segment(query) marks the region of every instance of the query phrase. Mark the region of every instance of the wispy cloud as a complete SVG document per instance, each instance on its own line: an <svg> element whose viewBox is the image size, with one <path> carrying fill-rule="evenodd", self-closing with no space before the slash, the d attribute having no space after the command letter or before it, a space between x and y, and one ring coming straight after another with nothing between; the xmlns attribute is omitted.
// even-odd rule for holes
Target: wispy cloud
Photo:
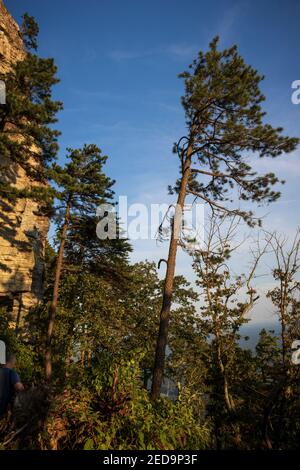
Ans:
<svg viewBox="0 0 300 470"><path fill-rule="evenodd" d="M300 175L300 151L298 150L290 154L285 154L280 156L276 158L258 158L254 156L249 159L250 163L257 172L274 172L280 178L298 179Z"/></svg>
<svg viewBox="0 0 300 470"><path fill-rule="evenodd" d="M164 52L166 54L174 57L183 58L188 58L192 59L197 51L198 49L196 45L190 44L172 44L170 45L165 47Z"/></svg>
<svg viewBox="0 0 300 470"><path fill-rule="evenodd" d="M168 44L153 48L135 49L129 49L124 48L116 49L111 50L108 54L111 59L118 62L125 61L144 59L149 57L162 56L160 55L166 56L177 59L187 58L191 60L194 56L197 50L197 46L193 44L183 43L175 43L173 44Z"/></svg>
<svg viewBox="0 0 300 470"><path fill-rule="evenodd" d="M123 49L115 49L111 51L108 53L109 57L115 61L124 61L140 59L153 55L153 51L149 50L143 50Z"/></svg>
<svg viewBox="0 0 300 470"><path fill-rule="evenodd" d="M124 94L113 91L107 90L92 89L80 88L72 88L70 91L77 97L83 98L86 99L106 101L110 103L113 102L120 102L120 100L125 101L125 100L129 100L132 98Z"/></svg>
<svg viewBox="0 0 300 470"><path fill-rule="evenodd" d="M243 1L238 3L237 3L230 8L226 10L226 12L221 21L218 27L217 33L220 37L221 42L229 40L234 28L241 16L245 11L247 7L247 3Z"/></svg>
<svg viewBox="0 0 300 470"><path fill-rule="evenodd" d="M165 56L170 58L179 60L182 59L191 60L195 57L201 45L199 44L193 44L186 42L180 42L176 43L164 44L151 48L117 48L109 51L108 56L113 60L118 62L134 60L139 60L157 56ZM227 41L232 33L240 18L245 12L247 8L247 2L243 1L237 3L227 10L213 33L209 35L208 42L214 34L220 35L221 42ZM206 47L207 43L203 46Z"/></svg>

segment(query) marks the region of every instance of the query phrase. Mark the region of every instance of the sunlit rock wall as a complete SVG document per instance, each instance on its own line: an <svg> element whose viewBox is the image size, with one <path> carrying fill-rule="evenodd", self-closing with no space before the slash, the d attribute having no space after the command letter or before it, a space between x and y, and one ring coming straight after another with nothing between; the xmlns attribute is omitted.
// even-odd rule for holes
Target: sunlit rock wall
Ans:
<svg viewBox="0 0 300 470"><path fill-rule="evenodd" d="M30 199L21 199L13 206L3 199L0 202L0 306L5 305L12 314L13 322L20 322L29 307L37 303L42 298L44 279L44 259L45 243L49 226L48 218L39 215L38 204ZM2 0L0 0L0 71L7 71L15 61L21 60L25 55L18 25L7 10ZM27 176L22 168L14 166L0 155L0 178L8 175L12 184L19 188L29 187L33 184Z"/></svg>

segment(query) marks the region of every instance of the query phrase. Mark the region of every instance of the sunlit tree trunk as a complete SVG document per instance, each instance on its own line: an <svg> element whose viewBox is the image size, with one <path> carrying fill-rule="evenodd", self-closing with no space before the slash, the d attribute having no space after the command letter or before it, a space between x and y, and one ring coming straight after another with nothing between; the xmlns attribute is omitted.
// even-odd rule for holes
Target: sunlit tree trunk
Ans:
<svg viewBox="0 0 300 470"><path fill-rule="evenodd" d="M167 264L167 268L164 286L163 295L162 307L160 315L160 321L158 337L156 347L151 396L153 400L159 399L163 378L168 332L173 291L174 280L178 240L180 236L182 217L190 174L191 168L192 147L191 143L188 148L186 157L184 162L180 188L178 196L171 236Z"/></svg>

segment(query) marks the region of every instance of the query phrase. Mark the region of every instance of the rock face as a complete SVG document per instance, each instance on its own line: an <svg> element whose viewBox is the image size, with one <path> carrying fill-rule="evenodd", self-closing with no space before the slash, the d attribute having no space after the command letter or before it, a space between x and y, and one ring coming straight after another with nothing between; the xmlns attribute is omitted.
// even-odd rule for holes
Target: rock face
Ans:
<svg viewBox="0 0 300 470"><path fill-rule="evenodd" d="M28 308L36 304L42 298L44 279L44 259L45 243L49 227L49 220L45 217L39 215L38 204L30 199L21 199L13 206L6 200L0 199L0 307L5 305L12 314L12 319L18 326ZM0 71L7 71L13 63L23 58L25 53L18 25L11 16L4 5L2 0L0 0ZM18 167L11 168L9 163L0 154L0 177L1 175L1 167L9 167L11 178L11 183L18 188L28 188L34 184L27 176L22 168Z"/></svg>

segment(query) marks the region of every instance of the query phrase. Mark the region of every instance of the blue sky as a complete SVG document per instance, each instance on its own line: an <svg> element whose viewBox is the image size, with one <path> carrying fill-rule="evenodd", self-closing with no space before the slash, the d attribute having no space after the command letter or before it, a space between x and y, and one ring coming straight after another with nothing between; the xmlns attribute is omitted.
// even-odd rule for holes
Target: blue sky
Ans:
<svg viewBox="0 0 300 470"><path fill-rule="evenodd" d="M62 132L60 157L63 161L65 147L78 147L85 143L97 143L108 156L107 173L117 181L115 188L116 195L126 194L131 202L160 203L172 200L167 195L167 185L174 182L178 174L178 163L171 151L173 142L185 133L184 117L180 102L183 86L177 75L186 68L200 49L206 50L209 42L216 34L220 35L222 48L237 43L245 60L267 77L262 86L267 99L266 107L271 124L283 126L289 135L300 135L300 107L291 103L291 83L300 77L300 70L298 53L299 35L300 1L295 0L209 1L193 0L25 0L5 0L6 5L18 22L23 11L28 11L40 24L39 51L41 55L54 57L58 66L61 83L55 87L55 96L64 102L64 111L60 113L58 126ZM281 201L261 211L267 215L265 223L267 228L283 230L291 237L298 225L299 202L300 150L291 155L277 160L260 161L256 167L262 171L274 171L287 180ZM149 259L157 261L167 250L167 245L157 247L154 241L134 242L135 251L132 260ZM188 258L180 253L176 272L193 277Z"/></svg>

